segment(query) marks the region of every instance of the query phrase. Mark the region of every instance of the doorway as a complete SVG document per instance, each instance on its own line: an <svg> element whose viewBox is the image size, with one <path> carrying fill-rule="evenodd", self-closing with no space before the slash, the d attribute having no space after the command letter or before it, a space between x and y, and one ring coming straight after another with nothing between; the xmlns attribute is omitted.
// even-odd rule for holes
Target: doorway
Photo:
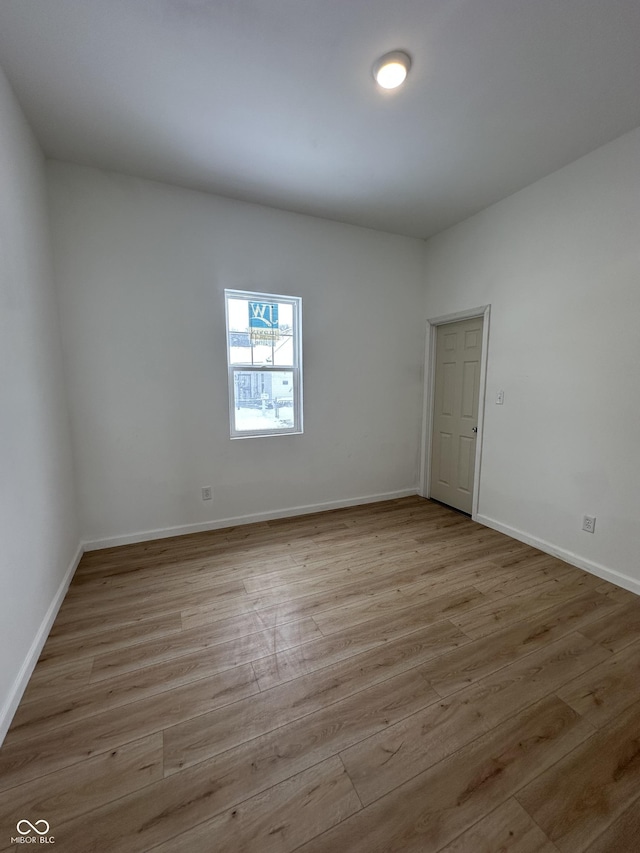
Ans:
<svg viewBox="0 0 640 853"><path fill-rule="evenodd" d="M489 315L489 305L475 310L432 320L428 323L426 418L425 440L423 444L424 462L423 494L474 517L477 513L480 471L482 428Z"/></svg>

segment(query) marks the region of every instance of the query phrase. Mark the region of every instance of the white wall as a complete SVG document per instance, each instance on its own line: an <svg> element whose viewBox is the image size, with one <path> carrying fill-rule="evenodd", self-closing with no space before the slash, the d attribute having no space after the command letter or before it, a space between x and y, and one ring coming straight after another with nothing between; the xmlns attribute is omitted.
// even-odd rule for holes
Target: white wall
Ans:
<svg viewBox="0 0 640 853"><path fill-rule="evenodd" d="M58 281L84 538L93 543L179 527L413 490L418 483L422 381L423 319L422 242L81 167L51 162L48 168L56 273ZM223 288L261 290L303 297L305 416L305 435L229 440ZM201 501L201 486L213 486L213 503Z"/></svg>
<svg viewBox="0 0 640 853"><path fill-rule="evenodd" d="M0 70L0 435L0 738L1 742L27 681L75 563L79 543L66 403L62 372L58 320L51 269L43 158L4 76Z"/></svg>
<svg viewBox="0 0 640 853"><path fill-rule="evenodd" d="M548 543L575 562L599 571L598 565L633 579L625 585L640 591L640 526L638 516L640 504L640 155L640 129L622 137L427 242L427 317L435 317L490 302L492 306L479 515L522 537ZM583 514L598 516L595 535L581 532ZM497 389L505 389L504 406L494 405Z"/></svg>

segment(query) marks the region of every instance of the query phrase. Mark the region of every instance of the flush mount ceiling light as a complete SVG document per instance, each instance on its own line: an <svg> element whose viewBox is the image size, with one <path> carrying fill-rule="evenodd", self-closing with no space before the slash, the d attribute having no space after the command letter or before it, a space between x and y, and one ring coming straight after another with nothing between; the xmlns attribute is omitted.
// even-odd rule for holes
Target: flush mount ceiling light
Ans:
<svg viewBox="0 0 640 853"><path fill-rule="evenodd" d="M401 85L404 81L411 66L411 59L409 55L403 51L399 50L395 50L386 54L375 62L372 71L375 79L379 86L385 89L394 89Z"/></svg>

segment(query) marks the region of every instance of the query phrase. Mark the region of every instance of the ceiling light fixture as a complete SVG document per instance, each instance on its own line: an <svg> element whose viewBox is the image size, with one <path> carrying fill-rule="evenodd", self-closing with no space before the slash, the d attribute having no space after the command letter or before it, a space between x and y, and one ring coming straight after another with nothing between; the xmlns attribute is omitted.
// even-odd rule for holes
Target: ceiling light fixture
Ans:
<svg viewBox="0 0 640 853"><path fill-rule="evenodd" d="M396 50L386 54L375 62L372 70L374 78L380 87L387 89L392 89L396 88L402 84L406 78L411 66L411 57L405 52L400 50Z"/></svg>

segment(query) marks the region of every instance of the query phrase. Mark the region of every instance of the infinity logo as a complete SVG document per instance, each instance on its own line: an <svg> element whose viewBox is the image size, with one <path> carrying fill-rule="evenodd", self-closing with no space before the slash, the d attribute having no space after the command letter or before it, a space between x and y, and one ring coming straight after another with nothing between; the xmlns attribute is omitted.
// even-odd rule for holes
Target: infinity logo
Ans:
<svg viewBox="0 0 640 853"><path fill-rule="evenodd" d="M46 820L42 819L37 821L33 824L24 819L19 821L16 827L17 831L22 835L26 835L33 831L40 835L44 835L49 832L50 826ZM42 830L38 828L41 824L45 827ZM26 825L27 829L20 828Z"/></svg>

